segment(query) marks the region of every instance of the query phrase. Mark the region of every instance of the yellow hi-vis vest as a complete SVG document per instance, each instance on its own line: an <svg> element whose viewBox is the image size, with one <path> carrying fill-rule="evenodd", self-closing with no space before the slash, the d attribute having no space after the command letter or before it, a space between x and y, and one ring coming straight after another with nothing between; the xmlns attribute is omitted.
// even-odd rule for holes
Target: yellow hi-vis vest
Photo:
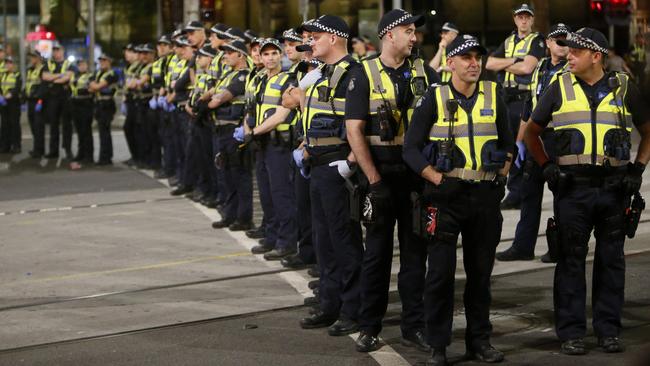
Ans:
<svg viewBox="0 0 650 366"><path fill-rule="evenodd" d="M217 126L227 125L229 124L238 125L244 114L244 108L246 101L245 94L238 95L234 95L230 101L219 106L214 113L214 118ZM223 93L236 77L247 77L249 70L246 69L242 70L231 70L216 86L216 95ZM246 75L245 75L240 71L246 71Z"/></svg>
<svg viewBox="0 0 650 366"><path fill-rule="evenodd" d="M11 91L11 90L15 88L19 78L20 74L19 72L9 72L7 71L1 75L0 80L0 94L6 97ZM18 97L18 95L11 96L14 98Z"/></svg>
<svg viewBox="0 0 650 366"><path fill-rule="evenodd" d="M441 81L444 83L448 83L451 79L452 73L448 71L443 70L440 75ZM440 66L445 66L446 68L447 62L447 53L446 48L442 50L442 53Z"/></svg>
<svg viewBox="0 0 650 366"><path fill-rule="evenodd" d="M331 76L325 75L325 67L328 65L323 64L318 67L322 73L322 77L305 91L306 98L305 103L305 109L302 120L306 141L308 147L331 146L335 146L348 143L343 139L345 119L345 98L335 98L334 96L339 83L347 72L351 64L347 61L341 61L335 66Z"/></svg>
<svg viewBox="0 0 650 366"><path fill-rule="evenodd" d="M488 172L483 169L483 160L489 150L495 150L498 140L496 100L497 94L496 88L497 84L490 81L478 81L478 94L472 110L469 114L460 106L457 111L450 137L450 113L446 107L448 99L454 99L450 86L446 85L438 87L435 91L435 97L437 109L437 119L431 128L429 134L429 140L435 142L453 139L456 147L454 154L460 154L460 156L454 156L454 169L444 175L470 180L492 180L495 176L495 172Z"/></svg>
<svg viewBox="0 0 650 366"><path fill-rule="evenodd" d="M395 88L393 83L381 62L378 56L361 62L369 80L370 92L369 111L372 121L367 121L366 128L366 137L370 145L383 146L388 146L403 145L405 129L412 116L414 108L417 102L427 89L428 83L427 77L424 68L424 63L422 59L418 58L413 61L409 59L405 61L410 63L412 75L409 82L414 97L411 104L408 108L406 119L402 115L402 111L397 109L397 105ZM387 103L392 113L395 120L398 124L398 128L395 132L395 139L390 141L381 141L379 135L378 108ZM417 82L421 85L416 86Z"/></svg>
<svg viewBox="0 0 650 366"><path fill-rule="evenodd" d="M87 72L86 73L73 75L70 81L71 95L73 99L89 99L93 97L88 91L89 84L91 80L92 75Z"/></svg>
<svg viewBox="0 0 650 366"><path fill-rule="evenodd" d="M214 84L214 80L210 74L204 72L204 73L197 74L193 85L190 94L189 100L192 107L196 107L198 99Z"/></svg>
<svg viewBox="0 0 650 366"><path fill-rule="evenodd" d="M567 72L560 75L558 79L561 95L561 105L559 109L551 114L556 137L557 161L558 165L578 165L582 164L620 166L627 164L628 160L619 160L613 157L605 155L605 141L613 134L626 132L628 139L631 132L632 116L627 112L624 100L627 91L628 77L622 73L615 73L621 84L614 95L613 91L604 97L596 109L592 109L585 93L573 73ZM565 139L565 135L571 144L561 144Z"/></svg>
<svg viewBox="0 0 650 366"><path fill-rule="evenodd" d="M165 88L170 89L173 76L174 76L174 71L178 62L180 62L179 58L175 53L169 60L164 78L164 84Z"/></svg>
<svg viewBox="0 0 650 366"><path fill-rule="evenodd" d="M256 91L258 86L266 72L264 69L251 69L250 73L247 76L245 84L245 93L244 95L246 107L245 105L246 124L251 128L254 128L256 124Z"/></svg>
<svg viewBox="0 0 650 366"><path fill-rule="evenodd" d="M531 49L533 40L540 35L536 32L533 32L516 43L514 42L516 34L513 34L505 40L505 58L523 58L528 55ZM531 82L531 75L516 75L506 71L504 74L503 86L507 88L519 88L525 91L527 87Z"/></svg>
<svg viewBox="0 0 650 366"><path fill-rule="evenodd" d="M540 73L541 68L545 66L547 62L551 62L551 58L547 57L539 61L537 66L532 75L532 78L530 86L532 106L532 110L534 110L537 104L539 96L545 91L541 88L546 88L556 80L558 76L567 70L568 64L567 62L559 69L553 75L549 81L547 85L541 85L540 80L544 73Z"/></svg>
<svg viewBox="0 0 650 366"><path fill-rule="evenodd" d="M231 70L230 66L224 63L223 57L225 53L224 51L219 51L216 56L212 60L207 72L213 78L218 81L224 77Z"/></svg>
<svg viewBox="0 0 650 366"><path fill-rule="evenodd" d="M117 87L115 82L109 82L108 78L115 75L113 69L111 69L106 71L98 70L95 73L94 77L94 81L98 83L105 80L107 81L108 85L101 89L95 93L96 100L103 101L112 101Z"/></svg>
<svg viewBox="0 0 650 366"><path fill-rule="evenodd" d="M136 92L135 90L127 89L126 86L130 81L138 77L140 70L141 66L142 66L140 62L136 61L132 63L126 68L125 75L125 84L124 89L125 93L131 95Z"/></svg>
<svg viewBox="0 0 650 366"><path fill-rule="evenodd" d="M291 75L284 72L281 72L271 77L265 76L266 80L265 84L263 80L257 87L255 93L258 101L256 107L256 126L260 125L268 118L275 113L276 109L282 105L282 89L285 84L290 79ZM275 129L277 131L289 131L291 127L295 125L297 121L297 117L296 113L290 113L286 120L279 124Z"/></svg>
<svg viewBox="0 0 650 366"><path fill-rule="evenodd" d="M28 98L33 98L37 97L36 93L41 83L41 73L43 68L43 64L40 64L34 67L30 67L27 71L27 77L25 83L25 93Z"/></svg>
<svg viewBox="0 0 650 366"><path fill-rule="evenodd" d="M150 82L155 92L163 86L165 81L167 69L170 60L172 56L170 55L166 55L160 57L154 61L152 66L151 73L151 80Z"/></svg>

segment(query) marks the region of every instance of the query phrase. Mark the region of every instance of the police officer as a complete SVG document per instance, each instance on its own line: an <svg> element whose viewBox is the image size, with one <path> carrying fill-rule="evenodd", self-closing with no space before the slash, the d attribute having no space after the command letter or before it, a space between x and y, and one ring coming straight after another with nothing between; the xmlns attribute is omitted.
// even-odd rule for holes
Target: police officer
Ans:
<svg viewBox="0 0 650 366"><path fill-rule="evenodd" d="M73 74L73 70L69 62L64 56L64 50L61 44L55 42L53 46L52 57L46 64L45 70L42 74L42 80L47 83L48 91L45 106L45 112L47 116L47 122L50 126L50 143L49 152L45 158L59 158L60 125L69 94L69 81ZM68 133L67 126L64 126L64 140ZM72 158L70 150L66 151L67 158Z"/></svg>
<svg viewBox="0 0 650 366"><path fill-rule="evenodd" d="M608 42L603 34L591 28L583 28L558 43L569 47L568 63L570 72L562 73L540 98L525 131L525 140L530 152L542 167L544 177L554 194L555 218L558 228L558 257L554 282L554 312L556 333L562 342L561 353L580 356L586 352L583 338L586 332L585 302L586 298L585 263L591 231L596 238L592 297L593 327L599 345L606 352L622 352L624 347L620 338L625 273L624 240L627 228L625 212L630 203L630 196L639 191L642 175L650 156L650 114L637 88L624 73L604 73L604 60L608 52ZM539 137L550 121L555 129L556 157L550 160ZM641 138L635 162L630 163L631 135L632 122L640 132Z"/></svg>
<svg viewBox="0 0 650 366"><path fill-rule="evenodd" d="M345 94L348 87L350 72L359 66L347 52L347 41L349 37L349 27L339 16L324 15L300 27L312 34L311 46L314 57L324 62L320 69L322 76L312 85L306 88L303 115L304 146L308 173L311 177L310 188L314 245L320 270L319 295L320 299L319 310L300 322L302 328L317 328L329 326L328 333L333 336L349 334L358 330L357 320L360 302L359 277L363 252L360 225L350 219L346 182L330 163L351 158L351 151L345 136Z"/></svg>
<svg viewBox="0 0 650 366"><path fill-rule="evenodd" d="M488 59L486 66L488 70L498 72L497 78L504 88L510 118L511 128L515 137L519 130L522 111L525 101L528 97L532 74L539 60L545 56L544 41L543 37L537 32L532 32L534 21L534 10L529 4L522 4L513 10L514 22L517 28ZM519 208L521 203L520 190L523 173L516 166L511 169L508 184L508 195L502 204L503 209Z"/></svg>
<svg viewBox="0 0 650 366"><path fill-rule="evenodd" d="M260 198L266 221L266 240L261 249L265 252L265 260L278 260L296 252L297 238L297 231L295 219L295 201L293 183L289 180L292 138L294 126L297 120L296 111L285 108L281 105L281 96L290 85L296 85L295 76L281 72L282 47L276 39L266 38L260 43L260 55L265 68L255 92L256 126L247 133L246 139L255 138L261 147L256 156L256 172L259 186L268 185L269 195L262 194L264 189L260 188Z"/></svg>
<svg viewBox="0 0 650 366"><path fill-rule="evenodd" d="M164 88L160 93L162 97L159 97L158 102L165 116L165 124L163 128L163 143L165 146L165 168L169 175L168 182L171 187L176 187L179 183L180 178L181 156L185 153L180 151L178 133L178 124L176 118L175 106L172 102L173 91L172 84L177 80L181 70L180 66L187 62L181 58L183 48L177 43L182 35L182 30L176 30L171 34L172 46L172 54L167 67L167 71L165 75Z"/></svg>
<svg viewBox="0 0 650 366"><path fill-rule="evenodd" d="M44 85L41 81L42 74L44 70L43 60L40 54L36 51L29 51L30 65L27 72L25 86L25 95L27 99L27 114L30 127L33 138L33 148L30 152L30 156L35 159L39 159L44 155L45 147L43 104L43 99L45 95Z"/></svg>
<svg viewBox="0 0 650 366"><path fill-rule="evenodd" d="M128 44L124 49L124 59L128 65L124 73L124 99L121 110L125 116L123 127L124 132L131 158L124 162L128 165L135 165L138 161L138 151L139 147L137 141L136 129L137 119L137 105L135 95L137 86L136 81L138 75L141 67L136 50L135 44Z"/></svg>
<svg viewBox="0 0 650 366"><path fill-rule="evenodd" d="M157 133L155 126L156 115L150 107L149 103L153 95L153 88L151 82L151 76L153 63L156 51L152 44L146 43L139 46L136 50L141 67L134 80L135 86L135 101L137 116L135 130L136 141L138 154L137 161L142 168L151 169L157 169L160 163L155 163L152 156L157 154L153 151L154 147L152 143ZM158 150L158 157L160 147L156 146Z"/></svg>
<svg viewBox="0 0 650 366"><path fill-rule="evenodd" d="M112 67L112 58L106 54L102 54L99 58L99 69L95 73L93 80L89 85L89 91L95 93L94 106L95 118L97 121L100 145L99 154L96 164L100 166L107 165L112 165L113 150L111 132L111 125L116 109L114 98L117 86L118 79Z"/></svg>
<svg viewBox="0 0 650 366"><path fill-rule="evenodd" d="M450 22L445 22L442 27L440 35L441 40L440 40L437 52L430 62L429 66L433 68L440 76L442 82L447 83L451 77L451 73L447 65L446 58L447 60L447 54L446 47L456 38L459 33L458 27L454 24Z"/></svg>
<svg viewBox="0 0 650 366"><path fill-rule="evenodd" d="M414 16L401 9L394 9L384 15L378 24L378 35L382 43L382 54L362 61L363 68L352 73L346 98L355 102L346 104L346 116L347 137L355 157L368 182L368 198L373 218L366 218L366 242L361 275L361 305L359 318L360 334L356 344L357 350L361 352L375 351L379 346L378 335L382 328L382 320L387 308L393 250L393 238L394 226L397 221L400 247L400 272L398 278L398 286L403 308L401 328L403 344L429 351L424 332L424 318L422 296L425 273L426 246L423 240L413 234L410 193L416 190L420 179L408 169L402 158L403 138L416 102L425 92L430 82L439 81L433 70L425 65L421 58L409 57L416 41L415 28L423 24L425 20L422 16ZM349 165L347 161L336 162L339 167Z"/></svg>
<svg viewBox="0 0 650 366"><path fill-rule="evenodd" d="M531 155L526 153L526 148L523 142L523 134L524 128L520 128L516 141L518 152L515 165L523 170L523 179L521 189L521 205L520 220L517 226L512 247L496 254L496 258L501 261L524 260L532 260L534 256L534 251L538 233L541 216L541 207L544 190L544 180L541 169L535 162ZM566 57L568 53L568 48L557 44L556 40L566 38L570 30L566 25L560 23L553 26L547 36L546 47L550 52L550 56L542 59L533 74L531 86L531 96L527 99L522 116L522 122L527 121L536 105L539 98L551 82L555 80L567 67ZM544 134L544 140L550 154L552 152L552 129L549 125ZM543 262L548 262L552 260L548 252L541 257Z"/></svg>
<svg viewBox="0 0 650 366"><path fill-rule="evenodd" d="M89 72L87 60L82 59L77 60L77 69L70 82L71 96L71 106L74 125L78 138L78 150L73 162L81 164L91 164L94 162L93 158L94 152L92 131L93 115L93 95L89 90L89 86L93 75Z"/></svg>
<svg viewBox="0 0 650 366"><path fill-rule="evenodd" d="M223 59L230 70L217 85L216 92L212 97L208 105L211 109L216 109L214 113L214 136L213 140L216 162L221 172L224 199L222 220L212 224L213 228L220 228L227 227L232 231L242 231L249 230L253 227L252 220L252 186L251 157L248 151L239 148L239 142L232 136L236 128L243 129L242 123L245 110L245 82L250 70L247 62L248 50L245 43L241 41L232 41L221 46L221 50L224 54Z"/></svg>
<svg viewBox="0 0 650 366"><path fill-rule="evenodd" d="M452 78L447 85L430 88L418 103L405 139L404 158L410 168L425 178L425 188L417 206L419 234L428 239L428 268L424 293L428 339L433 349L429 365L447 365L445 349L451 342L457 245L458 235L462 233L463 261L467 277L463 299L467 324L465 335L467 356L487 362L500 362L504 355L490 345L491 326L489 316L491 296L490 281L496 247L500 240L502 221L499 203L504 194L504 186L514 144L508 123L507 109L495 82L479 81L481 70L481 57L487 53L474 37L460 34L448 47L447 64L452 72Z"/></svg>
<svg viewBox="0 0 650 366"><path fill-rule="evenodd" d="M173 164L168 164L168 155L173 156L165 137L166 127L169 122L165 109L165 102L159 103L164 96L165 92L165 78L167 73L170 60L173 55L171 47L171 40L168 34L163 34L158 40L156 45L158 57L153 63L151 71L151 84L153 95L150 101L154 116L150 124L151 128L150 133L152 150L151 161L152 166L157 169L154 174L154 179L162 179L169 178L174 175ZM163 156L165 159L163 165Z"/></svg>
<svg viewBox="0 0 650 366"><path fill-rule="evenodd" d="M0 111L1 115L0 136L0 152L16 154L21 152L21 137L20 116L21 112L20 107L20 101L22 85L22 78L12 57L7 57L4 59L5 65L5 71L0 77Z"/></svg>

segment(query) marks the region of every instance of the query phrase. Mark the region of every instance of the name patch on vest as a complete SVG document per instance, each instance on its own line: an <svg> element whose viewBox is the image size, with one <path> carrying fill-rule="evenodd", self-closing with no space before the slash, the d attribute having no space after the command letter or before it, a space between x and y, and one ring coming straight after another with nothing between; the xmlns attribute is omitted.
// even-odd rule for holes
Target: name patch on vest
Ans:
<svg viewBox="0 0 650 366"><path fill-rule="evenodd" d="M480 116L493 116L494 114L494 110L490 109L481 109L480 112Z"/></svg>

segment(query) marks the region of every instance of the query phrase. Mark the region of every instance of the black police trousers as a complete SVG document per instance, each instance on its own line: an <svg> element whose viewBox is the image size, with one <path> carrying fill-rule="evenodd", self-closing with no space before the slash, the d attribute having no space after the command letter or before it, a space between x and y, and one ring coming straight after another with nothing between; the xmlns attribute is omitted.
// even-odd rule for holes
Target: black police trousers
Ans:
<svg viewBox="0 0 650 366"><path fill-rule="evenodd" d="M415 190L415 182L419 178L405 170L403 173L382 174L382 181L389 187L391 196L389 205L382 212L378 212L376 221L366 225L366 243L361 272L361 305L359 319L360 330L373 335L378 335L382 328L382 321L388 306L393 250L394 228L397 221L398 238L400 250L400 268L398 276L398 289L402 305L401 330L404 335L424 328L424 317L423 294L426 269L427 242L413 233L412 207L410 193Z"/></svg>
<svg viewBox="0 0 650 366"><path fill-rule="evenodd" d="M93 113L93 103L91 99L83 99L77 100L73 99L72 104L72 113L74 125L78 138L78 150L75 159L76 161L93 162L94 149L94 145L92 133Z"/></svg>
<svg viewBox="0 0 650 366"><path fill-rule="evenodd" d="M33 152L35 156L44 155L45 151L45 123L44 118L45 118L43 109L37 112L36 107L38 99L30 98L27 103L27 112L28 120L30 128L33 138Z"/></svg>
<svg viewBox="0 0 650 366"><path fill-rule="evenodd" d="M60 127L62 120L64 120L63 127L63 135L65 140L69 133L71 136L71 130L68 119L63 119L64 109L67 108L68 100L64 97L48 97L46 103L45 108L45 112L47 116L47 122L50 126L50 136L49 153L55 156L59 156L60 134ZM68 141L64 141L64 149ZM67 147L69 150L69 143Z"/></svg>
<svg viewBox="0 0 650 366"><path fill-rule="evenodd" d="M19 101L15 98L14 98L7 101L7 105L0 108L1 119L0 130L0 150L4 151L8 151L11 149L17 149L21 148L21 138L20 115L21 113Z"/></svg>
<svg viewBox="0 0 650 366"><path fill-rule="evenodd" d="M113 149L111 131L111 125L116 109L114 101L110 100L111 101L99 101L95 103L95 117L97 121L100 145L98 162L107 163L112 161L113 153Z"/></svg>
<svg viewBox="0 0 650 366"><path fill-rule="evenodd" d="M622 193L598 187L575 187L555 196L555 217L559 230L560 251L554 277L554 299L556 332L561 341L584 337L586 333L586 295L585 264L590 236L593 228L596 241L593 268L592 300L593 326L595 334L599 337L618 336L621 328L621 314L624 298L625 263L624 254L624 240L625 236L624 213L630 202Z"/></svg>
<svg viewBox="0 0 650 366"><path fill-rule="evenodd" d="M453 317L457 243L458 235L462 233L463 262L466 274L466 280L463 298L467 325L465 335L466 347L476 347L489 342L492 328L489 318L491 299L490 279L494 262L496 248L500 240L503 219L500 210L499 205L504 193L503 187L498 187L491 182L470 183L454 179L445 179L441 185L433 188L429 196L433 206L438 209L436 230L428 245L428 268L424 293L427 334L431 347L444 347L450 344Z"/></svg>
<svg viewBox="0 0 650 366"><path fill-rule="evenodd" d="M136 128L138 112L136 100L131 97L127 96L125 101L124 101L126 109L125 122L124 120L123 129L128 148L131 155L131 159L137 162L138 156L138 148L136 134Z"/></svg>
<svg viewBox="0 0 650 366"><path fill-rule="evenodd" d="M520 219L516 228L514 241L512 245L516 252L525 255L533 255L537 240L541 217L542 204L545 182L541 168L534 160L532 156L528 156L525 161L522 167L523 171L523 177L520 189L521 204Z"/></svg>
<svg viewBox="0 0 650 366"><path fill-rule="evenodd" d="M293 182L295 191L296 205L296 221L298 229L298 256L305 264L312 264L316 263L316 253L313 245L312 232L311 207L310 188L310 179L305 178L300 174L300 169L295 166L295 163L292 158L291 163L293 170Z"/></svg>
<svg viewBox="0 0 650 366"><path fill-rule="evenodd" d="M518 204L521 199L521 189L523 173L522 169L518 168L512 163L509 173L507 185L508 191L508 200L511 200ZM509 123L513 136L515 139L519 130L523 109L525 104L523 99L510 99L507 104L508 108L508 115Z"/></svg>

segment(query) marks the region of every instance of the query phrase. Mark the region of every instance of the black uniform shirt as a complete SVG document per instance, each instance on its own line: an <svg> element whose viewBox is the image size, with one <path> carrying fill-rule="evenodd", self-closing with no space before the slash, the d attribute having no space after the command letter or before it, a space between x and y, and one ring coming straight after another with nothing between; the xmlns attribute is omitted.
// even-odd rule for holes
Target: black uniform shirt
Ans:
<svg viewBox="0 0 650 366"><path fill-rule="evenodd" d="M422 153L423 147L430 142L429 137L430 130L435 122L438 118L438 112L435 97L435 89L438 87L430 87L422 98L418 101L418 105L413 113L411 125L406 132L403 150L403 158L412 170L419 174L426 167L430 164ZM498 148L509 153L514 152L514 140L509 125L507 109L501 92L497 86L496 101L496 121L498 136ZM472 96L468 98L454 89L453 84L449 83L454 99L458 100L461 108L470 114L478 95L478 86Z"/></svg>
<svg viewBox="0 0 650 366"><path fill-rule="evenodd" d="M538 92L537 97L538 101L542 93L548 88L550 82L554 75L560 71L566 64L567 60L561 60L557 65L553 65L549 57L548 61L544 62L541 67L539 71L541 75L540 80L537 87L536 93ZM531 116L533 107L531 98L528 98L525 105L523 110L521 119L524 121L528 121Z"/></svg>
<svg viewBox="0 0 650 366"><path fill-rule="evenodd" d="M370 90L369 79L363 67L359 67L354 71L349 73L352 82L346 94L346 100L355 102L346 104L345 119L352 119L370 121ZM402 110L402 115L406 115L406 112L414 97L410 87L410 79L412 74L411 67L407 60L401 66L396 69L388 67L382 64L394 85L396 95L397 109ZM425 65L425 72L427 76L429 84L441 82L435 71L427 65Z"/></svg>
<svg viewBox="0 0 650 366"><path fill-rule="evenodd" d="M174 89L176 93L175 100L176 103L185 101L189 99L189 94L190 92L189 87L191 83L190 71L190 67L188 66L175 82Z"/></svg>
<svg viewBox="0 0 650 366"><path fill-rule="evenodd" d="M248 70L235 71L239 74L234 77L227 87L225 89L230 92L233 96L237 96L245 94L246 77L249 72Z"/></svg>
<svg viewBox="0 0 650 366"><path fill-rule="evenodd" d="M562 98L559 83L556 79L541 96L531 117L534 122L545 128L552 119L552 113L560 108ZM650 112L637 87L634 83L628 82L627 91L625 97L625 103L628 114L631 114L634 125L638 126L650 120ZM597 106L610 91L607 81L611 74L606 74L597 83L591 86L578 78L579 83L592 106Z"/></svg>

